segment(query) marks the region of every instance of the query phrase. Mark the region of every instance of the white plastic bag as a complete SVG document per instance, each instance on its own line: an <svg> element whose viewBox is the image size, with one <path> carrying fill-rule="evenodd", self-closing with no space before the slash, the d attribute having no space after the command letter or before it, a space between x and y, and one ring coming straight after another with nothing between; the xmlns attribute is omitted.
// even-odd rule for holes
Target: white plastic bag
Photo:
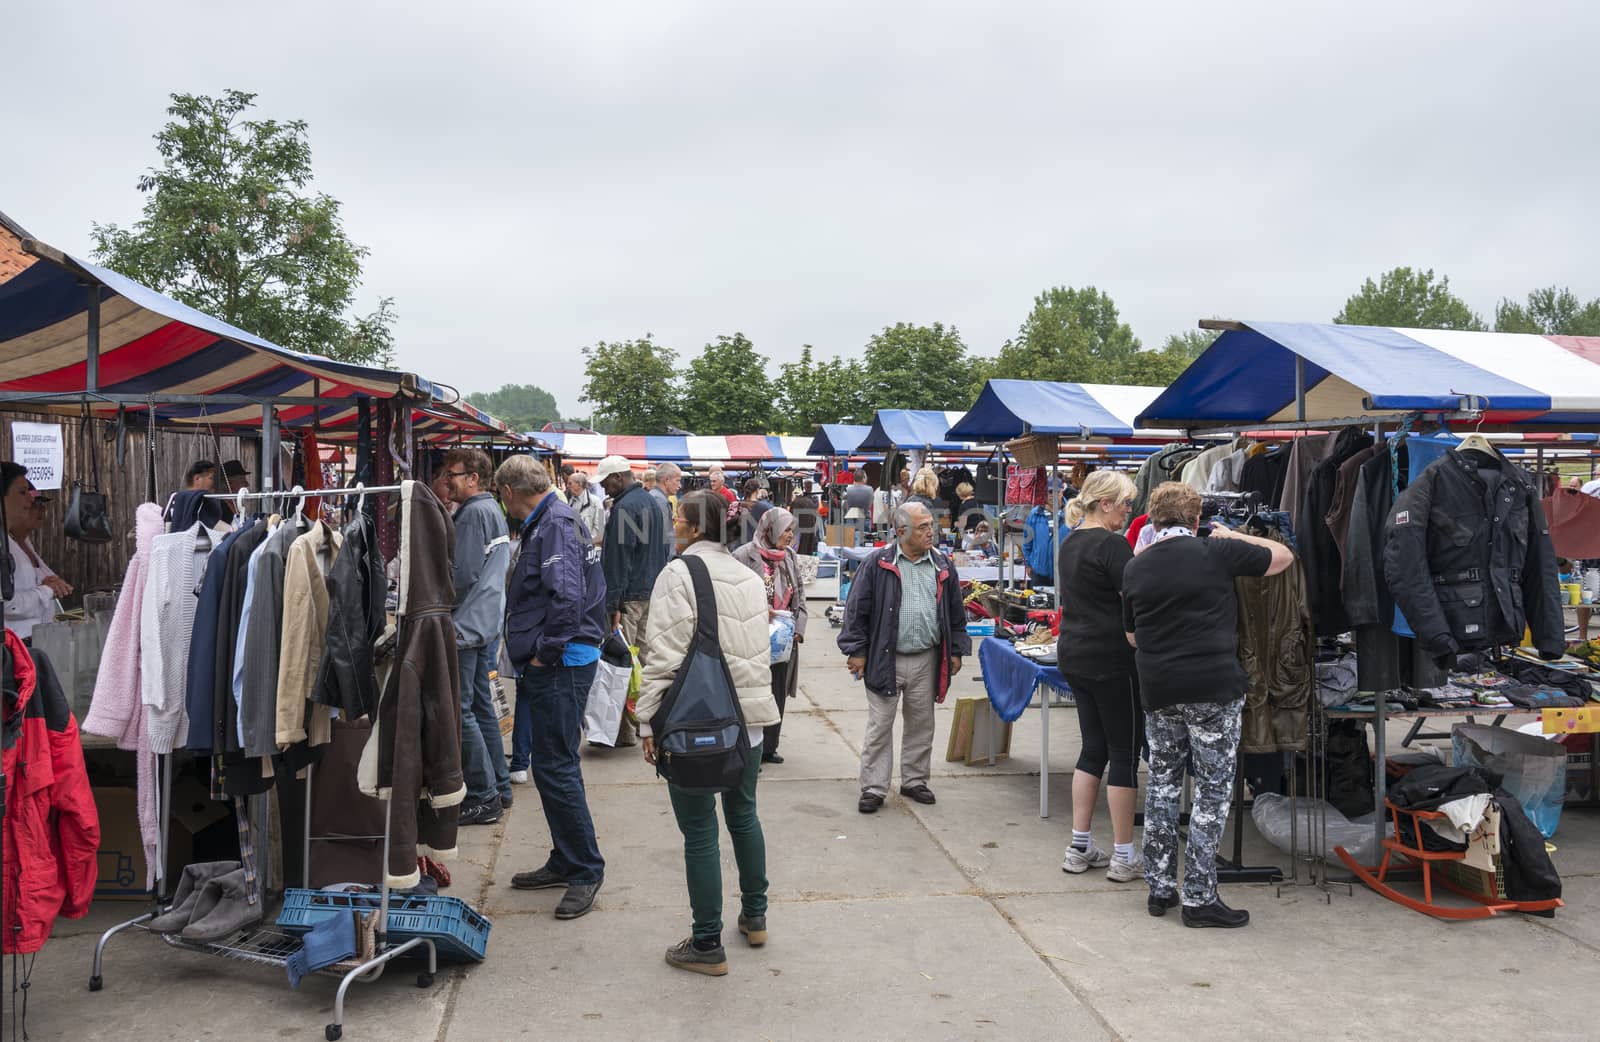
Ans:
<svg viewBox="0 0 1600 1042"><path fill-rule="evenodd" d="M1343 847L1359 863L1365 865L1376 864L1381 854L1376 842L1375 828L1370 814L1363 819L1349 819L1330 804L1325 804L1326 818L1326 832L1323 856L1331 861L1337 860L1336 847ZM1280 851L1291 854L1291 802L1289 797L1271 793L1257 794L1253 799L1252 818L1259 833ZM1296 801L1298 824L1297 839L1302 852L1312 850L1312 814L1315 807L1314 801L1303 797ZM1391 824L1385 826L1385 836L1392 835L1393 829Z"/></svg>
<svg viewBox="0 0 1600 1042"><path fill-rule="evenodd" d="M771 664L777 664L789 661L792 654L795 634L795 620L792 612L779 610L773 613L769 623L770 653Z"/></svg>
<svg viewBox="0 0 1600 1042"><path fill-rule="evenodd" d="M626 702L632 671L632 666L614 666L603 659L598 662L595 677L588 694L584 715L584 732L588 742L610 747L615 745Z"/></svg>

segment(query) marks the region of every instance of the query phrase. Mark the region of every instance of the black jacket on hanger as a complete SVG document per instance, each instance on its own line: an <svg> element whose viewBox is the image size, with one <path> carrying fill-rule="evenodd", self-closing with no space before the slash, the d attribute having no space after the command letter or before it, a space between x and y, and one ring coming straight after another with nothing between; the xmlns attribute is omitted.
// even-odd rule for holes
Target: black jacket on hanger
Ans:
<svg viewBox="0 0 1600 1042"><path fill-rule="evenodd" d="M1565 630L1553 547L1540 499L1528 475L1500 454L1452 449L1422 472L1396 500L1386 528L1383 556L1386 585L1421 643L1436 657L1502 644L1520 645L1525 621L1541 654L1555 658L1565 650Z"/></svg>
<svg viewBox="0 0 1600 1042"><path fill-rule="evenodd" d="M339 708L346 719L358 719L376 710L379 695L374 663L373 645L387 621L384 608L387 585L373 525L367 513L359 512L343 531L343 542L327 578L329 597L329 620L325 648L312 701Z"/></svg>

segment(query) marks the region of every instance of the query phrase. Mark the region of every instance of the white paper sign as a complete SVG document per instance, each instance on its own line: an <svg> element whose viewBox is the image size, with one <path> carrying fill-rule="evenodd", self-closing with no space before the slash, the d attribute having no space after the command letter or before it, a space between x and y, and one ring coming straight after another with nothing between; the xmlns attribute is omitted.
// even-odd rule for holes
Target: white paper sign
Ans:
<svg viewBox="0 0 1600 1042"><path fill-rule="evenodd" d="M27 477L40 491L61 489L64 458L62 429L60 424L13 421L11 426L14 461L28 469Z"/></svg>

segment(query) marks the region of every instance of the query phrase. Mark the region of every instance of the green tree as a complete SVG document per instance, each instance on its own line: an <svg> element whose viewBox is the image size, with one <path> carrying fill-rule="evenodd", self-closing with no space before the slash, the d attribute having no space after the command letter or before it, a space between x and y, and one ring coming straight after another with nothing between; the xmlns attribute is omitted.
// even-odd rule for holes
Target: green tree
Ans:
<svg viewBox="0 0 1600 1042"><path fill-rule="evenodd" d="M167 112L171 119L155 136L161 164L140 177L136 186L146 197L142 217L130 228L94 223L92 235L97 262L278 345L348 361L392 365L393 300L385 297L368 316L350 315L367 249L352 242L342 228L339 202L326 194L306 191L313 175L306 122L247 119L256 94L229 90L221 98L175 93Z"/></svg>
<svg viewBox="0 0 1600 1042"><path fill-rule="evenodd" d="M1483 330L1483 321L1461 299L1450 292L1448 277L1435 275L1432 270L1418 271L1408 267L1398 267L1382 274L1376 283L1369 277L1357 293L1350 297L1334 321L1341 324L1465 330Z"/></svg>
<svg viewBox="0 0 1600 1042"><path fill-rule="evenodd" d="M496 391L466 396L468 401L511 426L514 430L522 432L537 431L546 424L561 418L556 399L547 391L533 384L505 384Z"/></svg>
<svg viewBox="0 0 1600 1042"><path fill-rule="evenodd" d="M818 424L840 422L866 422L872 412L865 399L863 373L859 362L842 360L836 357L822 362L815 361L813 346L804 344L799 361L781 365L779 376L772 382L783 433L799 436L811 435Z"/></svg>
<svg viewBox="0 0 1600 1042"><path fill-rule="evenodd" d="M1198 358L1218 337L1219 333L1213 330L1196 329L1178 333L1170 334L1163 343L1161 353L1182 358L1186 364Z"/></svg>
<svg viewBox="0 0 1600 1042"><path fill-rule="evenodd" d="M594 406L594 424L610 433L642 435L663 433L678 422L680 401L675 368L676 352L654 342L649 333L632 341L602 342L583 348L586 378L581 400Z"/></svg>
<svg viewBox="0 0 1600 1042"><path fill-rule="evenodd" d="M1118 382L1123 369L1142 346L1128 325L1122 321L1112 297L1091 286L1082 288L1054 287L1036 296L1032 310L1019 329L1017 336L1002 346L993 366L993 375L1000 378L1096 383Z"/></svg>
<svg viewBox="0 0 1600 1042"><path fill-rule="evenodd" d="M774 388L765 371L765 360L742 333L719 335L715 341L706 344L701 354L691 361L683 378L682 415L685 427L699 435L764 434L771 430L775 416Z"/></svg>
<svg viewBox="0 0 1600 1042"><path fill-rule="evenodd" d="M937 323L927 327L898 323L874 335L867 344L861 367L866 402L871 409L966 409L972 402L972 363L957 329Z"/></svg>
<svg viewBox="0 0 1600 1042"><path fill-rule="evenodd" d="M1551 286L1529 292L1525 305L1505 298L1496 307L1495 330L1499 332L1515 332L1560 335L1600 336L1600 299L1592 300L1585 305L1568 289Z"/></svg>

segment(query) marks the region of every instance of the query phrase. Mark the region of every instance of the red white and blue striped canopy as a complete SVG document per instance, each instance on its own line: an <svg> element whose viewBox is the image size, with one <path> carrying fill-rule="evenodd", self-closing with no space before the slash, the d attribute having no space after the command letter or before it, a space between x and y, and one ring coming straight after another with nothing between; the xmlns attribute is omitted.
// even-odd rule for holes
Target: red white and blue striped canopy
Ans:
<svg viewBox="0 0 1600 1042"><path fill-rule="evenodd" d="M1456 410L1466 396L1481 399L1485 426L1531 426L1560 431L1600 424L1600 338L1300 323L1242 322L1229 329L1136 419L1141 427L1194 427L1296 421L1296 358L1303 360L1306 422L1325 422L1351 417Z"/></svg>
<svg viewBox="0 0 1600 1042"><path fill-rule="evenodd" d="M641 464L648 462L748 462L807 465L815 464L817 458L808 452L809 439L771 435L691 436L643 436L583 434L540 432L529 436L549 444L552 450L574 460L598 460L610 455L619 455Z"/></svg>

